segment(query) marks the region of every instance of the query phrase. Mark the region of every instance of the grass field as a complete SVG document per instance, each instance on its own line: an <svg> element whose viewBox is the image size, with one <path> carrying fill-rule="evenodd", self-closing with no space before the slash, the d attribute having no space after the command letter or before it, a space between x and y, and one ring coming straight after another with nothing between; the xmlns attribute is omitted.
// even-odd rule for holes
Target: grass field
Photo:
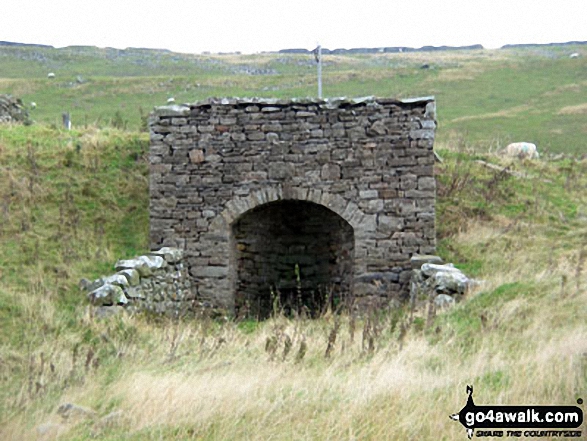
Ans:
<svg viewBox="0 0 587 441"><path fill-rule="evenodd" d="M486 149L500 147L505 143L523 140L536 143L542 151L584 153L582 140L586 134L584 119L587 96L587 49L583 46L418 53L355 55L325 55L324 60L324 93L326 97L375 95L385 97L437 96L440 141L446 141L453 132L466 133L468 138ZM267 97L304 97L316 95L315 63L312 56L284 54L233 55L192 55L134 49L124 51L81 47L55 49L28 47L0 47L0 92L11 93L37 105L31 116L39 122L59 124L62 111L70 111L74 125L116 125L138 130L142 119L155 105L164 105L171 96L178 102L192 102L212 96ZM576 59L567 57L572 51L582 55ZM55 79L47 79L48 72L55 72Z"/></svg>
<svg viewBox="0 0 587 441"><path fill-rule="evenodd" d="M579 47L517 50L326 57L324 90L327 95L437 96L440 127L435 148L445 161L438 165L437 224L439 254L483 282L463 303L428 320L426 310L371 312L362 317L328 314L317 320L289 320L279 316L263 322L168 321L139 316L96 321L76 283L109 272L114 261L148 249L148 134L140 130L140 115L173 96L180 102L215 96L312 96L315 66L304 57L269 54L254 56L191 56L163 52L125 55L91 48L78 49L0 48L0 93L9 92L38 103L32 127L0 125L0 440L121 440L248 439L447 440L466 439L463 427L447 418L466 403L465 385L474 384L476 404L573 404L587 397L587 236L586 54ZM543 155L540 161L509 162L497 153L509 140L535 141L542 152L565 153L560 156ZM55 410L66 401L95 410L93 417L62 419ZM58 122L62 110L72 111L74 130L60 130ZM476 161L481 160L519 173L519 177L491 169ZM580 59L568 59L570 50L582 53ZM48 70L57 73L54 82L45 78ZM335 348L326 356L329 341Z"/></svg>

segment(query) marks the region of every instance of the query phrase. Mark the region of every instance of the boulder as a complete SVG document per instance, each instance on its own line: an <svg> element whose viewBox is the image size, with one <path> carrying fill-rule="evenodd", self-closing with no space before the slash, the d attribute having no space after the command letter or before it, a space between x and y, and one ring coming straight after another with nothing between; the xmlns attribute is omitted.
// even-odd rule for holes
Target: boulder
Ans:
<svg viewBox="0 0 587 441"><path fill-rule="evenodd" d="M456 271L440 271L434 274L433 278L436 292L451 292L460 294L464 294L469 287L470 281L463 273L458 270Z"/></svg>
<svg viewBox="0 0 587 441"><path fill-rule="evenodd" d="M451 263L447 264L431 263L439 260L438 256L417 256L413 259L412 266L416 267L428 257L428 262L422 263L420 269L413 269L410 284L410 299L413 306L433 300L437 307L446 307L451 305L458 301L468 290L475 282L470 279Z"/></svg>

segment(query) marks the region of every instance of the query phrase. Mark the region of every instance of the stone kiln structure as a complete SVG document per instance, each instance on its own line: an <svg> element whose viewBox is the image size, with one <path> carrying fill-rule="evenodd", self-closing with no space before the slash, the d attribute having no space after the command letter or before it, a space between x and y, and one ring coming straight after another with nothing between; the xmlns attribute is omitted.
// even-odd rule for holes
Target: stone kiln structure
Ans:
<svg viewBox="0 0 587 441"><path fill-rule="evenodd" d="M366 98L358 100L307 100L213 99L189 105L158 107L151 117L150 184L151 247L174 246L182 248L197 298L239 312L245 308L252 316L268 316L275 298L279 297L282 308L298 308L303 304L312 311L328 302L337 302L351 299L358 303L373 302L378 305L408 298L411 271L410 258L414 253L429 254L435 251L435 191L433 142L435 123L435 103L433 98L402 100Z"/></svg>

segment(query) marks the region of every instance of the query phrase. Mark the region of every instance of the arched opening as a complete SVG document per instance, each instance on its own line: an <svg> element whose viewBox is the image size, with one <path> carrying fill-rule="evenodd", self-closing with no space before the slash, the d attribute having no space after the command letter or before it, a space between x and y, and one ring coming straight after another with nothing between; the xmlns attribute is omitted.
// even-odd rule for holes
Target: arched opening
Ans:
<svg viewBox="0 0 587 441"><path fill-rule="evenodd" d="M339 215L321 205L306 201L292 200L282 200L262 205L246 212L232 225L232 258L236 313L258 318L267 318L276 306L287 313L304 310L313 317L329 304L335 306L349 298L351 289L354 246L354 229Z"/></svg>

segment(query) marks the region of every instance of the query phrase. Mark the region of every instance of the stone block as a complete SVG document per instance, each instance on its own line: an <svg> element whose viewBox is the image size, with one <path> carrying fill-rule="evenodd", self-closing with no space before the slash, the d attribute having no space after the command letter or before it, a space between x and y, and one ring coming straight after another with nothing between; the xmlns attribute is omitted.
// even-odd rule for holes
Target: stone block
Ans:
<svg viewBox="0 0 587 441"><path fill-rule="evenodd" d="M204 266L193 269L193 273L195 277L206 278L225 278L228 274L228 268L223 266Z"/></svg>
<svg viewBox="0 0 587 441"><path fill-rule="evenodd" d="M91 304L95 306L113 305L124 304L128 303L128 300L125 295L123 289L119 286L107 283L97 289L93 291L88 294L88 298Z"/></svg>
<svg viewBox="0 0 587 441"><path fill-rule="evenodd" d="M339 180L341 176L341 169L339 165L334 163L323 164L320 176L322 180L330 181L335 180Z"/></svg>
<svg viewBox="0 0 587 441"><path fill-rule="evenodd" d="M362 199L374 199L378 198L378 190L374 190L370 189L371 190L363 190L359 191L359 197Z"/></svg>
<svg viewBox="0 0 587 441"><path fill-rule="evenodd" d="M191 163L196 164L202 163L205 160L204 151L200 149L194 149L189 152L189 158Z"/></svg>
<svg viewBox="0 0 587 441"><path fill-rule="evenodd" d="M163 247L159 249L151 252L152 255L157 256L163 257L167 263L176 263L181 261L183 257L184 253L182 249L171 247Z"/></svg>
<svg viewBox="0 0 587 441"><path fill-rule="evenodd" d="M436 186L435 178L433 177L423 176L418 178L418 190L435 190Z"/></svg>

